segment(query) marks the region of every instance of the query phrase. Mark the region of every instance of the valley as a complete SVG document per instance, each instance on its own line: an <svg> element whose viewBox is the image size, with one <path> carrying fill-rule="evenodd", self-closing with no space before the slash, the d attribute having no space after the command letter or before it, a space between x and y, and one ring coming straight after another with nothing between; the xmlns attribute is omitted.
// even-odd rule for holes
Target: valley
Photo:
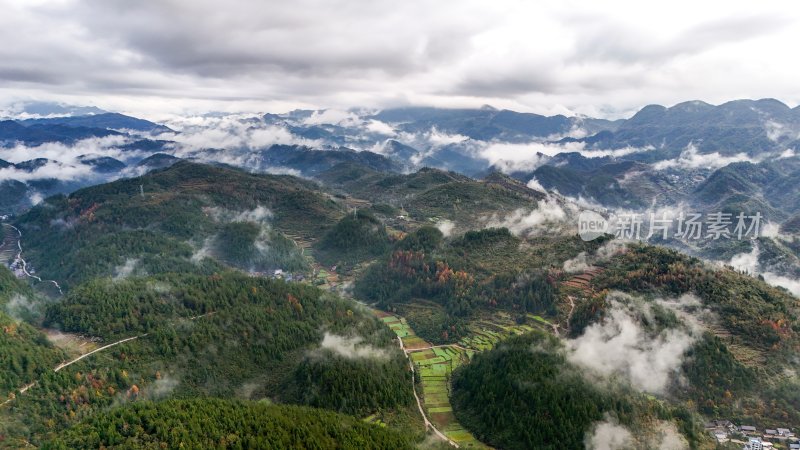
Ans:
<svg viewBox="0 0 800 450"><path fill-rule="evenodd" d="M72 0L0 1L0 147L0 450L800 450L800 96L795 42L800 42L800 3L784 0L768 2L532 2L509 0L455 2L188 0L141 2Z"/></svg>
<svg viewBox="0 0 800 450"><path fill-rule="evenodd" d="M713 449L720 443L704 428L706 421L723 420L762 427L793 428L798 421L799 382L789 369L798 348L798 298L761 278L670 249L679 244L622 241L607 233L589 241L574 233L582 204L564 193L545 190L516 173L492 172L481 178L429 167L403 172L380 157L344 152L333 156L306 149L280 147L270 161L306 165L307 176L249 172L229 166L182 160L137 175L53 196L3 224L3 278L0 347L7 350L0 374L0 449L26 445L48 448L91 444L76 430L95 430L91 443L149 440L160 444L195 441L126 427L140 413L174 421L174 407L203 411L219 399L266 417L283 408L320 422L358 423L356 440L365 448L384 440L423 449L469 448L577 448L608 424L624 429L638 448L657 448L666 438L680 443L678 448ZM705 243L689 253L715 252L728 260L753 246L785 274L793 270L794 238L784 235L762 236L752 243ZM303 439L328 439L329 433L320 429ZM576 155L566 165L588 163Z"/></svg>

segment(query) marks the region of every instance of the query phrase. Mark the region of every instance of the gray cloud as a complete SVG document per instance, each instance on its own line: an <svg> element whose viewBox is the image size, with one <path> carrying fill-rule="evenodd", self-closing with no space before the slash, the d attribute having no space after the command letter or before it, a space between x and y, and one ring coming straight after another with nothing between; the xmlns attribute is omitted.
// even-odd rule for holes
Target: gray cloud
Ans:
<svg viewBox="0 0 800 450"><path fill-rule="evenodd" d="M114 273L113 280L118 281L123 280L129 277L133 274L136 269L139 262L137 259L127 258L123 265L119 266L115 268Z"/></svg>
<svg viewBox="0 0 800 450"><path fill-rule="evenodd" d="M592 22L590 18L585 17L581 21L586 27L586 32L578 39L576 50L572 58L575 62L593 59L626 63L658 63L681 55L694 54L708 51L718 46L732 44L770 34L792 22L786 18L778 15L757 14L746 17L738 16L707 20L691 26L668 38L662 38L651 30L638 25L615 21L606 21Z"/></svg>
<svg viewBox="0 0 800 450"><path fill-rule="evenodd" d="M145 2L74 0L39 2L6 0L0 20L0 40L15 43L0 48L0 100L55 98L155 117L159 113L209 110L250 111L313 107L382 106L419 103L443 106L478 106L486 102L502 107L546 113L563 112L620 115L651 101L669 104L697 96L714 103L736 97L778 97L792 104L798 101L792 75L800 72L800 63L788 57L787 44L799 40L798 7L789 1L758 5L746 2L731 2L722 14L717 7L684 0L656 6L616 0L599 5L573 2L545 3L467 0L454 5L413 0L399 3L380 0L369 2L306 0L291 2L232 0L223 5L209 0Z"/></svg>
<svg viewBox="0 0 800 450"><path fill-rule="evenodd" d="M590 450L617 450L628 449L632 450L635 448L633 434L626 428L620 425L613 418L607 417L603 421L593 424L592 429L585 437L585 447Z"/></svg>
<svg viewBox="0 0 800 450"><path fill-rule="evenodd" d="M584 440L585 448L589 450L631 450L639 448L644 448L662 450L684 450L688 448L686 440L677 430L673 422L659 421L654 424L649 424L650 429L641 434L635 434L625 427L619 424L615 418L606 415L603 420L592 424L591 430L587 433Z"/></svg>

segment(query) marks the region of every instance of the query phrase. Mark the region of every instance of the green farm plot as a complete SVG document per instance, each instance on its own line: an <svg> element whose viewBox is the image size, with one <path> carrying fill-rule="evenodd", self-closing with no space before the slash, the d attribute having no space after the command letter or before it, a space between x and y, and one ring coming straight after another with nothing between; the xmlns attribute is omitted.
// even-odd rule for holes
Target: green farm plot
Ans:
<svg viewBox="0 0 800 450"><path fill-rule="evenodd" d="M479 352L491 350L495 346L501 341L513 336L525 334L542 328L542 325L550 326L549 322L540 316L529 314L528 318L533 320L534 324L518 324L509 317L501 315L476 321L470 327L471 334L463 338L459 341L459 345L473 351L467 355L470 359L475 352Z"/></svg>
<svg viewBox="0 0 800 450"><path fill-rule="evenodd" d="M442 358L446 361L448 361L458 357L458 352L450 348L434 348L433 350L436 356Z"/></svg>
<svg viewBox="0 0 800 450"><path fill-rule="evenodd" d="M420 376L420 382L417 386L424 408L429 419L443 434L463 448L487 448L458 423L453 413L449 398L449 376L455 368L468 362L475 352L474 347L462 344L463 349L455 346L444 346L432 348L430 344L416 335L404 318L378 311L374 311L379 319L401 339L409 357ZM490 349L501 336L489 329L481 334L468 339L473 339L484 348ZM364 421L385 426L375 414L364 419Z"/></svg>
<svg viewBox="0 0 800 450"><path fill-rule="evenodd" d="M409 336L409 331L406 325L402 324L393 325L395 324L393 324L389 326L400 339L404 338Z"/></svg>
<svg viewBox="0 0 800 450"><path fill-rule="evenodd" d="M418 363L425 365L429 365L428 360L437 357L429 350L419 351L410 353L411 358L413 362Z"/></svg>
<svg viewBox="0 0 800 450"><path fill-rule="evenodd" d="M553 325L547 320L538 315L528 314L527 317L540 323L549 326Z"/></svg>
<svg viewBox="0 0 800 450"><path fill-rule="evenodd" d="M464 448L486 448L458 423L452 411L452 407L449 400L449 377L453 370L461 364L468 361L469 355L467 350L463 350L456 347L438 347L409 353L419 372L421 381L420 385L424 407L430 419L443 434Z"/></svg>
<svg viewBox="0 0 800 450"><path fill-rule="evenodd" d="M486 351L491 350L499 339L496 340L488 337L479 332L474 335L463 338L459 343L461 346L473 349L477 351Z"/></svg>
<svg viewBox="0 0 800 450"><path fill-rule="evenodd" d="M471 440L475 440L472 436L467 430L462 429L460 430L456 430L447 432L447 436L451 439L460 444L460 443Z"/></svg>
<svg viewBox="0 0 800 450"><path fill-rule="evenodd" d="M405 320L392 315L388 315L380 318L380 320L390 328L399 338L403 339L407 338L416 337L411 329Z"/></svg>
<svg viewBox="0 0 800 450"><path fill-rule="evenodd" d="M420 374L422 378L428 377L445 376L451 372L450 365L436 364L429 366L423 366L419 367Z"/></svg>
<svg viewBox="0 0 800 450"><path fill-rule="evenodd" d="M452 407L448 406L443 406L439 407L436 407L428 408L429 412L434 413L452 412Z"/></svg>
<svg viewBox="0 0 800 450"><path fill-rule="evenodd" d="M444 358L439 356L434 356L431 358L427 358L419 362L426 365L436 365L440 364L445 363L448 361Z"/></svg>
<svg viewBox="0 0 800 450"><path fill-rule="evenodd" d="M429 345L428 343L422 339L412 334L406 337L408 338L403 338L403 342L406 348L412 349L417 348L423 348Z"/></svg>
<svg viewBox="0 0 800 450"><path fill-rule="evenodd" d="M426 404L431 405L449 405L449 401L448 394L445 392L435 394L430 392L426 393Z"/></svg>

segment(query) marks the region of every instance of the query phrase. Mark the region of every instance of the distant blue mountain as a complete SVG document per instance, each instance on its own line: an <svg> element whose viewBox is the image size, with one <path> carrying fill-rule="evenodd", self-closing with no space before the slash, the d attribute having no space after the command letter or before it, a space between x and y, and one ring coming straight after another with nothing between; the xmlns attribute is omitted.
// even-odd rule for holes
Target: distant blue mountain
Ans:
<svg viewBox="0 0 800 450"><path fill-rule="evenodd" d="M425 132L433 128L451 134L459 134L477 140L498 140L510 142L524 142L536 138L545 138L556 135L563 135L577 129L593 134L599 131L616 129L620 121L574 117L567 117L562 115L546 116L530 113L523 113L507 110L499 110L489 107L477 109L447 109L427 107L410 107L404 108L386 109L369 118L396 125L401 131L412 132Z"/></svg>
<svg viewBox="0 0 800 450"><path fill-rule="evenodd" d="M116 131L100 128L93 128L81 126L68 126L52 123L37 123L26 127L18 122L9 120L5 121L0 121L0 146L4 146L13 145L18 142L31 146L38 145L47 142L51 142L72 143L79 140L95 137L103 137L123 134Z"/></svg>
<svg viewBox="0 0 800 450"><path fill-rule="evenodd" d="M19 122L27 126L39 124L49 125L56 124L72 127L78 127L99 128L115 130L131 130L143 132L153 133L174 132L169 128L162 125L145 120L117 113L105 113L99 114L80 116L34 119L28 119Z"/></svg>
<svg viewBox="0 0 800 450"><path fill-rule="evenodd" d="M158 152L163 150L172 141L157 140L141 139L118 147L123 150L137 151L148 152Z"/></svg>
<svg viewBox="0 0 800 450"><path fill-rule="evenodd" d="M79 116L108 113L106 111L93 106L79 106L50 102L25 102L21 108L22 112L33 115L46 116Z"/></svg>
<svg viewBox="0 0 800 450"><path fill-rule="evenodd" d="M312 176L322 172L342 162L355 162L376 171L383 172L401 171L402 166L393 160L381 155L367 151L358 152L351 149L343 148L327 150L318 150L296 145L274 145L260 153L261 160L265 166L276 166L293 169L307 176Z"/></svg>
<svg viewBox="0 0 800 450"><path fill-rule="evenodd" d="M150 169L157 169L169 167L181 160L180 158L170 155L162 153L156 153L144 159L137 163L137 167L144 167Z"/></svg>
<svg viewBox="0 0 800 450"><path fill-rule="evenodd" d="M126 168L126 164L119 160L111 157L98 155L82 155L77 158L82 163L91 166L95 172L106 174L116 173Z"/></svg>
<svg viewBox="0 0 800 450"><path fill-rule="evenodd" d="M660 105L649 105L643 108L632 117L622 122L616 130L608 130L586 138L576 140L584 142L591 148L611 149L629 146L638 147L652 146L663 149L666 153L651 153L646 156L655 159L670 157L692 143L700 153L718 152L724 155L743 153L754 155L767 151L776 151L795 144L800 130L800 108L793 109L775 99L737 100L716 106L700 101L684 102L668 108Z"/></svg>
<svg viewBox="0 0 800 450"><path fill-rule="evenodd" d="M15 168L27 172L32 172L46 165L52 161L46 158L38 158L14 164Z"/></svg>

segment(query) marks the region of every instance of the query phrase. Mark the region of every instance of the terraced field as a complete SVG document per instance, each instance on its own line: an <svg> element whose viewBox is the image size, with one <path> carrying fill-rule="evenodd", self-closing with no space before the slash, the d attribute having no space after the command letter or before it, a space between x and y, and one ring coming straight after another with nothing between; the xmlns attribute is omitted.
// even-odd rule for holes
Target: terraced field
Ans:
<svg viewBox="0 0 800 450"><path fill-rule="evenodd" d="M487 448L459 424L452 412L452 408L449 402L449 375L459 365L469 361L469 357L464 349L459 349L455 346L432 347L431 344L416 335L404 318L376 310L375 313L401 340L405 351L419 376L420 382L417 386L422 405L428 418L434 427L438 430L449 440L460 448Z"/></svg>
<svg viewBox="0 0 800 450"><path fill-rule="evenodd" d="M409 355L417 368L420 377L423 402L430 419L448 438L463 448L485 448L485 446L476 440L468 431L464 429L456 419L449 401L450 391L450 376L453 370L460 365L469 362L469 357L465 350L450 346L431 348L415 351L410 351Z"/></svg>
<svg viewBox="0 0 800 450"><path fill-rule="evenodd" d="M16 258L19 251L18 245L19 235L9 224L2 224L2 229L0 229L0 238L3 238L0 242L0 263L1 263L7 266L11 264Z"/></svg>
<svg viewBox="0 0 800 450"><path fill-rule="evenodd" d="M375 310L377 317L391 329L401 340L405 351L419 376L418 391L426 414L431 423L448 439L460 448L489 448L480 442L455 419L449 399L450 395L450 378L453 371L463 364L468 364L476 353L492 349L499 342L512 336L527 333L537 328L550 329L551 325L547 320L538 316L529 315L531 324L517 324L507 315L501 313L484 319L476 320L470 327L470 335L462 339L456 344L434 346L417 336L404 318L384 312Z"/></svg>

